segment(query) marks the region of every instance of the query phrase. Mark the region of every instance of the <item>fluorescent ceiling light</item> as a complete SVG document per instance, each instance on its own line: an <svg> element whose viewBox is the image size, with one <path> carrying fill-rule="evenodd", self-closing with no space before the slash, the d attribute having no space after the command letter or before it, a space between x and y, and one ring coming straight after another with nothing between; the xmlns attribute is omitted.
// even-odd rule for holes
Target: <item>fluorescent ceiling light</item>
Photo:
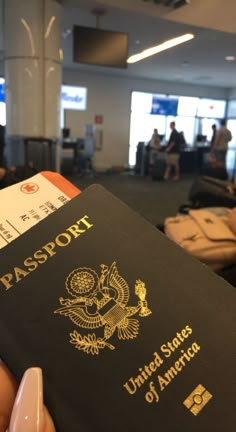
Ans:
<svg viewBox="0 0 236 432"><path fill-rule="evenodd" d="M226 61L235 61L236 57L235 59L235 56L231 55L227 56L225 58Z"/></svg>
<svg viewBox="0 0 236 432"><path fill-rule="evenodd" d="M159 45L152 47L141 52L131 56L127 59L127 63L134 63L142 60L148 57L156 54L176 46L180 44L188 41L194 38L194 34L187 34L180 36L166 41Z"/></svg>

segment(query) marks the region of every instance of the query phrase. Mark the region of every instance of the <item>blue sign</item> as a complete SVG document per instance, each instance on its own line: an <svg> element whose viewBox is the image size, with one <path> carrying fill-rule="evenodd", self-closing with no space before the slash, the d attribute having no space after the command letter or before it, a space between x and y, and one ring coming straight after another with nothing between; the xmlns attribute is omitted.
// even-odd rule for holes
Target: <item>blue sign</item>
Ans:
<svg viewBox="0 0 236 432"><path fill-rule="evenodd" d="M0 83L0 102L5 102L5 85L4 83Z"/></svg>
<svg viewBox="0 0 236 432"><path fill-rule="evenodd" d="M151 114L159 115L172 116L176 116L177 114L178 103L178 99L168 98L160 98L156 96L153 96L152 101L152 105Z"/></svg>

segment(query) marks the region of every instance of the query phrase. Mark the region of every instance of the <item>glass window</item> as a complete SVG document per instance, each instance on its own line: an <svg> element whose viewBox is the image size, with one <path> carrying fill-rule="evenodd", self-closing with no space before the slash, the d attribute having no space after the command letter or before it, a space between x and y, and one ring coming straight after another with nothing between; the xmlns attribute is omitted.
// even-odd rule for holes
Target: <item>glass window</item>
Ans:
<svg viewBox="0 0 236 432"><path fill-rule="evenodd" d="M232 136L232 140L229 143L229 148L232 147L236 147L236 120L230 119L227 122L227 127L231 132Z"/></svg>
<svg viewBox="0 0 236 432"><path fill-rule="evenodd" d="M228 147L229 149L227 153L227 156L226 163L229 174L229 175L236 170L236 120L230 119L227 122L227 128L231 131L232 135L232 139L229 143Z"/></svg>
<svg viewBox="0 0 236 432"><path fill-rule="evenodd" d="M200 99L197 114L199 117L218 118L224 118L225 114L226 102L222 100L202 99Z"/></svg>
<svg viewBox="0 0 236 432"><path fill-rule="evenodd" d="M134 112L139 112L151 114L152 104L152 99L153 95L151 93L137 92L132 92L131 103L131 111Z"/></svg>
<svg viewBox="0 0 236 432"><path fill-rule="evenodd" d="M212 137L213 132L212 127L213 124L216 124L217 130L219 127L219 121L215 119L203 118L202 120L201 118L200 127L201 131L199 132L204 136L206 136L207 141L210 142Z"/></svg>
<svg viewBox="0 0 236 432"><path fill-rule="evenodd" d="M180 116L196 116L197 110L199 103L199 98L191 97L179 97L178 108L177 114Z"/></svg>
<svg viewBox="0 0 236 432"><path fill-rule="evenodd" d="M6 125L6 104L4 102L0 102L0 124L4 126Z"/></svg>
<svg viewBox="0 0 236 432"><path fill-rule="evenodd" d="M136 153L138 142L142 141L146 143L151 139L153 132L154 128L158 129L158 133L161 135L165 135L165 116L158 116L135 112L131 112L130 135L129 160L129 166L134 166L136 159Z"/></svg>
<svg viewBox="0 0 236 432"><path fill-rule="evenodd" d="M182 131L184 134L185 139L186 143L188 146L192 146L194 145L195 135L195 119L194 117L190 117L178 116L175 121L176 123L176 129L180 132Z"/></svg>
<svg viewBox="0 0 236 432"><path fill-rule="evenodd" d="M231 100L228 102L227 117L235 117L236 119L236 100Z"/></svg>
<svg viewBox="0 0 236 432"><path fill-rule="evenodd" d="M187 146L193 146L196 141L197 134L201 134L206 137L206 143L211 141L212 135L212 124L216 124L219 128L219 120L225 117L226 105L226 101L213 99L202 99L195 97L180 96L174 95L156 94L140 92L132 92L130 138L129 165L135 165L136 153L138 142L142 141L147 143L151 138L154 127L158 129L159 134L164 136L162 144L168 142L171 132L169 125L171 121L175 121L177 131L183 131Z"/></svg>

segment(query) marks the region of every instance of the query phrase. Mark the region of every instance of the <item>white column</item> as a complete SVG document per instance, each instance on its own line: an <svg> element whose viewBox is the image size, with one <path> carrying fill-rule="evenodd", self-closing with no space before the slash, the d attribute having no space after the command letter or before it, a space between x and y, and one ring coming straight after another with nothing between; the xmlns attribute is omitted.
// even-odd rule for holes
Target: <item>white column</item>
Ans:
<svg viewBox="0 0 236 432"><path fill-rule="evenodd" d="M9 164L24 164L24 153L23 138L30 137L59 138L60 134L60 115L62 60L61 39L61 9L60 1L54 0L5 0L3 8L4 16L4 52L6 95L6 127Z"/></svg>

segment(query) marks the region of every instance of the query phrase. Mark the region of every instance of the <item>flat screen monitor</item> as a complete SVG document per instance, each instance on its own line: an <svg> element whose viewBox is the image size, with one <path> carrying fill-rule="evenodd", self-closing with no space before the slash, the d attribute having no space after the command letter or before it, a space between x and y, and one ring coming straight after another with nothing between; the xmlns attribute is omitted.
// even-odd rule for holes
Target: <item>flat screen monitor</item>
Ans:
<svg viewBox="0 0 236 432"><path fill-rule="evenodd" d="M70 129L68 128L64 128L63 127L62 132L63 139L68 139L70 136Z"/></svg>
<svg viewBox="0 0 236 432"><path fill-rule="evenodd" d="M176 116L177 112L178 103L178 99L176 98L167 98L169 97L164 98L156 97L154 94L152 101L152 107L151 114L157 115Z"/></svg>
<svg viewBox="0 0 236 432"><path fill-rule="evenodd" d="M4 80L0 78L0 102L5 102L5 84Z"/></svg>
<svg viewBox="0 0 236 432"><path fill-rule="evenodd" d="M198 142L205 143L207 139L207 136L206 135L198 134L196 138L197 143Z"/></svg>
<svg viewBox="0 0 236 432"><path fill-rule="evenodd" d="M128 35L124 33L82 26L74 26L73 33L73 58L74 62L79 63L113 67L118 68L127 68L128 46Z"/></svg>

